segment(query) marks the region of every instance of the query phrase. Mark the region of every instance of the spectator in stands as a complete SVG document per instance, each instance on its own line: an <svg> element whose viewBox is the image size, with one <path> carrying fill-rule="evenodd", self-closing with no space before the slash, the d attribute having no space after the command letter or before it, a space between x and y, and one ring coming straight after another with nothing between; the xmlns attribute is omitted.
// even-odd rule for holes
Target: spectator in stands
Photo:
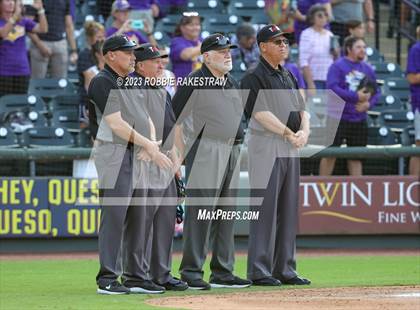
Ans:
<svg viewBox="0 0 420 310"><path fill-rule="evenodd" d="M238 48L231 51L232 59L242 61L245 65L247 69L253 68L257 64L259 60L260 54L256 39L256 32L252 24L248 23L244 23L237 28L236 32L236 36L233 36L232 40L232 44L238 45Z"/></svg>
<svg viewBox="0 0 420 310"><path fill-rule="evenodd" d="M345 101L345 105L332 146L340 146L345 138L347 146L366 146L367 142L367 110L376 104L380 93L378 88L374 91L370 91L361 85L362 82L376 83L376 76L371 66L364 61L366 54L366 44L363 38L347 37L344 42L345 57L342 57L335 61L328 71L327 82L327 88L333 91ZM333 171L335 163L335 158L330 157L328 158L322 158L320 164L320 175L331 175ZM350 175L362 176L362 162L359 160L348 159L347 165ZM327 123L327 127L333 128L334 118L340 117L336 115L328 115Z"/></svg>
<svg viewBox="0 0 420 310"><path fill-rule="evenodd" d="M285 61L281 61L280 64L282 66L291 72L292 74L295 78L297 82L299 90L303 98L306 99L306 92L305 94L306 84L304 78L302 74L297 65L291 62L287 59Z"/></svg>
<svg viewBox="0 0 420 310"><path fill-rule="evenodd" d="M310 8L314 5L319 4L323 6L326 10L328 17L327 23L325 24L325 28L329 30L329 25L328 21L332 19L332 9L331 5L330 0L298 0L297 3L297 9L295 13L294 28L294 33L296 42L299 43L300 39L301 32L310 26L310 23L308 23L307 14Z"/></svg>
<svg viewBox="0 0 420 310"><path fill-rule="evenodd" d="M195 12L184 12L182 17L176 27L174 34L170 44L170 59L172 63L172 69L176 77L185 77L193 71L201 67L201 52L200 54L201 40L200 36L201 30L201 17Z"/></svg>
<svg viewBox="0 0 420 310"><path fill-rule="evenodd" d="M407 70L406 70L408 82L410 83L411 99L411 103L412 109L415 114L414 124L415 130L415 143L417 147L420 147L420 26L417 26L416 32L417 36L417 41L411 48L409 52L407 64ZM420 176L420 157L411 157L409 167L409 174Z"/></svg>
<svg viewBox="0 0 420 310"><path fill-rule="evenodd" d="M38 24L27 18L22 17L22 6L20 1L10 0L0 0L0 96L10 93L13 94L26 93L29 85L30 69L27 53L26 42L26 33L44 33L48 31L48 24L46 19L42 1L40 0L35 0L33 6L37 11L39 22Z"/></svg>
<svg viewBox="0 0 420 310"><path fill-rule="evenodd" d="M308 21L311 26L303 31L300 38L299 49L299 62L303 72L304 77L308 87L308 91L312 96L316 93L315 89L325 89L326 85L327 73L329 68L333 62L333 56L331 52L331 41L333 34L328 30L324 28L328 21L327 9L322 5L318 4L313 6L312 6L308 12Z"/></svg>
<svg viewBox="0 0 420 310"><path fill-rule="evenodd" d="M347 23L348 29L349 34L354 37L360 38L364 38L365 37L366 29L364 21L352 20Z"/></svg>
<svg viewBox="0 0 420 310"><path fill-rule="evenodd" d="M76 42L74 36L74 29L73 20L70 11L70 4L69 0L44 0L45 11L48 22L48 32L39 36L34 34L30 35L33 44L31 46L30 51L32 74L32 78L46 78L48 69L50 66L50 76L53 78L67 78L68 64L69 59L72 64L76 64L78 58ZM70 56L67 50L70 48Z"/></svg>
<svg viewBox="0 0 420 310"><path fill-rule="evenodd" d="M348 28L349 21L364 21L364 17L366 16L367 25L367 29L369 33L373 32L375 27L374 18L374 13L373 9L372 0L358 0L354 1L340 0L332 0L331 3L333 12L334 20L331 24L331 31L339 37L339 41L341 46L343 45L343 39L350 35Z"/></svg>
<svg viewBox="0 0 420 310"><path fill-rule="evenodd" d="M161 62L163 66L162 75L163 78L168 80L175 79L175 76L173 72L167 69L168 64L169 66L170 60L169 62L169 57L161 57ZM167 83L169 84L165 86L165 88L172 98L174 95L176 91L176 83ZM170 47L166 46L160 48L160 54L164 56L169 54L169 48Z"/></svg>
<svg viewBox="0 0 420 310"><path fill-rule="evenodd" d="M160 12L159 5L158 7L159 1L157 0L128 0L129 3L132 9L130 13L130 18L133 20L144 20L148 24L150 28L150 32L152 32L154 27L154 19L158 17Z"/></svg>
<svg viewBox="0 0 420 310"><path fill-rule="evenodd" d="M102 24L94 21L85 22L84 28L87 42L87 47L80 52L77 67L79 78L79 91L81 102L81 115L82 119L87 119L86 113L88 100L87 95L87 91L91 80L99 71L103 69L103 63L104 63L101 51L97 43L105 40L105 30Z"/></svg>
<svg viewBox="0 0 420 310"><path fill-rule="evenodd" d="M115 0L112 6L112 15L114 19L112 26L106 30L106 38L116 34L117 35L123 34L127 36L130 40L134 41L138 45L149 42L156 45L156 41L154 39L153 34L150 30L150 27L147 21L140 22L140 27L143 22L143 29L146 33L147 37L142 34L139 29L134 29L132 24L133 20L129 18L129 13L131 9L130 5L127 0Z"/></svg>
<svg viewBox="0 0 420 310"><path fill-rule="evenodd" d="M293 1L273 0L265 0L265 12L269 19L269 23L274 24L280 27L283 31L288 32L292 32L293 30L294 18L296 7L291 4L297 1L291 2Z"/></svg>

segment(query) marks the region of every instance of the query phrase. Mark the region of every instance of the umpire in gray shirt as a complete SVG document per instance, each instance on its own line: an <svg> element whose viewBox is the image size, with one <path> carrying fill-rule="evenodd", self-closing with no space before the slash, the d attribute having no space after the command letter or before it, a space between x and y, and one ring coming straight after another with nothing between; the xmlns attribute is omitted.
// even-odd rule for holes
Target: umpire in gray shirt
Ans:
<svg viewBox="0 0 420 310"><path fill-rule="evenodd" d="M181 279L188 283L189 288L203 290L213 287L232 287L241 288L251 286L251 281L245 280L233 275L234 259L234 221L219 218L213 219L198 219L200 211L209 214L216 210L230 211L235 210L236 195L234 190L229 190L231 184L238 184L239 170L235 168L239 158L240 146L243 141L243 129L241 121L243 112L242 102L236 81L227 73L232 69L230 49L237 46L230 44L230 39L220 34L213 34L204 39L201 46L204 62L203 66L187 76L194 81L199 81L198 85L186 85L179 87L172 101L177 121L175 142L183 155L189 151L184 149L183 130L183 121L190 117L192 124L192 139L198 138L190 150L186 162L186 168L188 172L186 210L185 214L183 256L180 268ZM203 267L209 247L209 238L212 242L211 247L212 251L210 284L203 280ZM219 85L209 82L206 78L219 79L224 82ZM224 206L220 204L219 197L227 202ZM191 203L194 199L198 203Z"/></svg>

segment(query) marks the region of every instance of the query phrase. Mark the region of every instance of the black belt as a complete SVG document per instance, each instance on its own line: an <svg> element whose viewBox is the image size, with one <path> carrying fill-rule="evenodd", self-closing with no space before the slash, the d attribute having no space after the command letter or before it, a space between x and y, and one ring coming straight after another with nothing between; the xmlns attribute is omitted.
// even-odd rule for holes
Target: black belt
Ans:
<svg viewBox="0 0 420 310"><path fill-rule="evenodd" d="M226 139L215 137L207 137L206 135L206 137L198 139L198 140L205 139L213 140L217 142L221 142L227 144L238 145L243 143L243 139L237 139L236 137L234 138Z"/></svg>
<svg viewBox="0 0 420 310"><path fill-rule="evenodd" d="M121 143L112 142L108 141L101 140L99 139L95 139L95 143L96 141L99 145L104 144L114 144L122 146L125 146L127 149L132 150L134 148L134 144L130 142L129 142L126 144L125 145Z"/></svg>

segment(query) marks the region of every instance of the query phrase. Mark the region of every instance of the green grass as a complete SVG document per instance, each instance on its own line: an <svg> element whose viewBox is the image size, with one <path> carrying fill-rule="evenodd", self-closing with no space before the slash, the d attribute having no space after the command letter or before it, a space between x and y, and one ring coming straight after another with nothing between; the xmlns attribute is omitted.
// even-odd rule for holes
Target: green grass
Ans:
<svg viewBox="0 0 420 310"><path fill-rule="evenodd" d="M151 297L146 295L104 296L96 295L95 277L98 266L97 260L91 259L80 259L76 260L38 260L0 261L0 309L134 309L158 309L145 304L144 300ZM370 286L409 285L420 284L420 258L416 256L377 256L338 256L300 257L298 263L299 273L309 278L313 281L311 288L348 286ZM203 292L188 291L181 293L167 293L162 296L226 293L239 290L220 289ZM239 255L235 266L237 275L246 276L246 257ZM174 257L174 269L179 266L179 257ZM265 288L251 288L241 291L268 290ZM205 265L206 277L208 277L208 264ZM288 289L287 286L275 289ZM177 275L176 270L173 275Z"/></svg>

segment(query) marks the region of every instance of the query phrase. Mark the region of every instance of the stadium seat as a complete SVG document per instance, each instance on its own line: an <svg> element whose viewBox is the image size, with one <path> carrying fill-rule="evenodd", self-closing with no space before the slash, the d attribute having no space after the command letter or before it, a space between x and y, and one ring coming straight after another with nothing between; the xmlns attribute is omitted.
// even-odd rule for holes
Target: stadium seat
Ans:
<svg viewBox="0 0 420 310"><path fill-rule="evenodd" d="M79 147L85 147L87 148L92 147L91 133L89 128L84 128L78 133L77 138L76 145Z"/></svg>
<svg viewBox="0 0 420 310"><path fill-rule="evenodd" d="M409 101L410 95L410 91L409 84L405 77L390 77L392 78L387 78L385 83L385 87L389 92L402 101L405 102Z"/></svg>
<svg viewBox="0 0 420 310"><path fill-rule="evenodd" d="M61 78L63 79L31 79L30 81L28 93L36 95L48 100L58 95L63 94L76 94L77 90L76 86L67 79Z"/></svg>
<svg viewBox="0 0 420 310"><path fill-rule="evenodd" d="M225 34L235 33L238 26L240 22L240 20L237 16L233 15L223 14L213 14L205 18L203 25L203 31L209 34L217 32Z"/></svg>
<svg viewBox="0 0 420 310"><path fill-rule="evenodd" d="M294 47L290 47L289 52L289 59L288 61L293 63L297 63L298 61L299 55L299 51L297 47L293 46Z"/></svg>
<svg viewBox="0 0 420 310"><path fill-rule="evenodd" d="M378 79L386 79L392 77L402 77L403 73L401 68L398 64L382 62L371 62L371 65L375 72L377 80Z"/></svg>
<svg viewBox="0 0 420 310"><path fill-rule="evenodd" d="M159 27L160 31L171 34L174 33L176 26L180 20L181 18L181 16L177 14L175 15L168 15L161 19L157 25L155 26L158 27Z"/></svg>
<svg viewBox="0 0 420 310"><path fill-rule="evenodd" d="M74 147L74 139L70 133L64 128L58 127L43 127L41 128L34 128L26 130L22 135L22 142L23 146L32 148L39 147Z"/></svg>
<svg viewBox="0 0 420 310"><path fill-rule="evenodd" d="M245 63L240 59L231 59L233 60L232 69L230 72L230 73L235 79L235 80L239 82L240 81L247 70Z"/></svg>
<svg viewBox="0 0 420 310"><path fill-rule="evenodd" d="M0 148L7 148L18 147L20 146L17 135L13 132L11 128L4 127L0 127Z"/></svg>
<svg viewBox="0 0 420 310"><path fill-rule="evenodd" d="M409 126L405 128L404 128L401 135L401 144L405 146L408 146L415 145L415 130L413 126Z"/></svg>
<svg viewBox="0 0 420 310"><path fill-rule="evenodd" d="M168 33L163 29L157 28L159 29L155 29L154 36L155 39L159 47L168 46L170 45L171 38L170 33Z"/></svg>
<svg viewBox="0 0 420 310"><path fill-rule="evenodd" d="M51 121L51 126L54 127L59 127L66 128L68 131L73 132L80 132L80 118L79 111L77 110L71 109L73 110L63 110L53 111L53 113Z"/></svg>
<svg viewBox="0 0 420 310"><path fill-rule="evenodd" d="M9 95L5 95L0 98L0 112L19 110L28 110L26 109L34 110L40 112L46 111L46 105L44 101L40 96L30 95L17 95L11 94Z"/></svg>
<svg viewBox="0 0 420 310"><path fill-rule="evenodd" d="M375 106L371 108L368 112L369 114L374 115L378 115L384 112L391 110L405 110L404 104L399 100L399 98L391 94L382 94L379 99Z"/></svg>
<svg viewBox="0 0 420 310"><path fill-rule="evenodd" d="M77 94L67 94L65 95L59 95L55 97L50 101L49 106L49 107L51 111L64 110L68 110L79 109L80 101L80 96Z"/></svg>
<svg viewBox="0 0 420 310"><path fill-rule="evenodd" d="M385 125L391 129L392 130L398 132L402 132L404 128L405 128L411 125L414 119L414 113L411 111L405 111L396 110L392 111L387 111L382 113L379 117L379 122L381 125Z"/></svg>
<svg viewBox="0 0 420 310"><path fill-rule="evenodd" d="M384 126L380 126L382 127L372 127L368 128L368 140L367 144L370 146L389 145L395 145L399 144L399 140L397 135L393 131L388 128Z"/></svg>
<svg viewBox="0 0 420 310"><path fill-rule="evenodd" d="M265 9L265 2L262 0L243 0L239 1L231 1L228 8L228 12L233 15L240 17L245 21L252 22L253 17L256 21L257 17L255 16L260 16L257 18L263 18L265 15L264 7Z"/></svg>
<svg viewBox="0 0 420 310"><path fill-rule="evenodd" d="M192 1L189 1L187 5L188 9L188 10L197 12L201 15L206 17L208 13L209 14L216 13L221 13L223 10L223 5L221 1L213 0L196 0Z"/></svg>
<svg viewBox="0 0 420 310"><path fill-rule="evenodd" d="M384 62L384 56L375 48L371 47L367 47L366 49L367 59L368 57L368 62L372 62L375 63L380 62Z"/></svg>

